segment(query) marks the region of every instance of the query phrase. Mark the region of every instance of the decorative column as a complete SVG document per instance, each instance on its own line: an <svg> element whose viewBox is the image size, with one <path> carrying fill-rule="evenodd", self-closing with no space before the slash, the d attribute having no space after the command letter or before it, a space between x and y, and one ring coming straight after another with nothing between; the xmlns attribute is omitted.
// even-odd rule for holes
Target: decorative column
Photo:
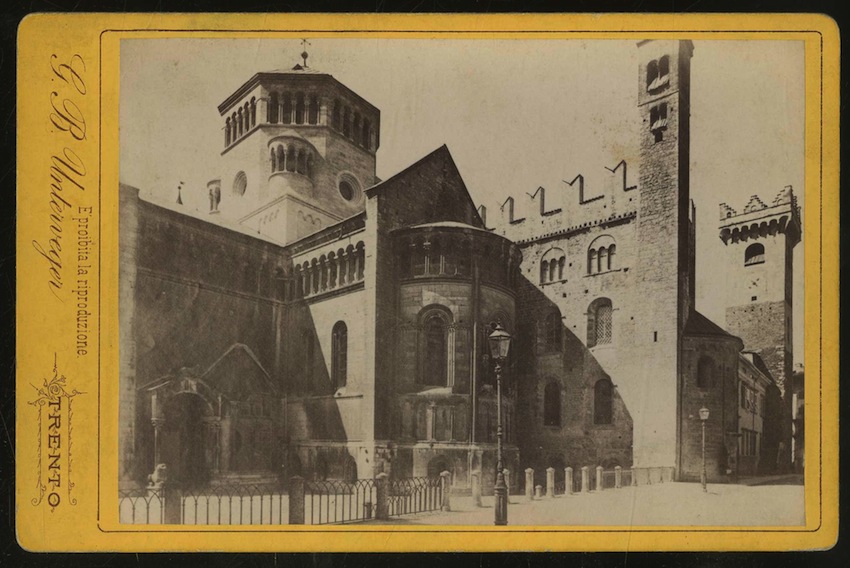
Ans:
<svg viewBox="0 0 850 568"><path fill-rule="evenodd" d="M436 404L432 401L428 406L427 410L426 419L426 429L428 436L428 440L435 440L436 438L435 434L436 424Z"/></svg>
<svg viewBox="0 0 850 568"><path fill-rule="evenodd" d="M572 489L574 484L573 471L572 467L566 467L565 470L565 495L568 495L572 493Z"/></svg>
<svg viewBox="0 0 850 568"><path fill-rule="evenodd" d="M360 251L359 249L353 249L354 263L354 271L352 281L357 281L359 278L361 264Z"/></svg>
<svg viewBox="0 0 850 568"><path fill-rule="evenodd" d="M162 438L162 433L165 423L165 419L161 417L154 417L151 421L154 432L154 467L150 470L154 471L157 465L162 462L161 450Z"/></svg>
<svg viewBox="0 0 850 568"><path fill-rule="evenodd" d="M614 469L615 471L615 489L616 487L618 489L622 487L622 470L621 466L617 465Z"/></svg>
<svg viewBox="0 0 850 568"><path fill-rule="evenodd" d="M596 491L603 491L603 482L602 477L603 469L601 465L596 467Z"/></svg>
<svg viewBox="0 0 850 568"><path fill-rule="evenodd" d="M554 486L555 484L555 470L552 466L546 469L546 496L549 498L554 498L555 494Z"/></svg>
<svg viewBox="0 0 850 568"><path fill-rule="evenodd" d="M231 419L228 417L221 419L220 426L220 430L219 434L220 440L221 450L219 458L219 470L221 473L230 471L231 457ZM232 405L230 409L234 409Z"/></svg>
<svg viewBox="0 0 850 568"><path fill-rule="evenodd" d="M447 368L447 379L448 387L453 387L455 383L455 340L456 324L449 324L447 331L447 351L448 355Z"/></svg>
<svg viewBox="0 0 850 568"><path fill-rule="evenodd" d="M217 475L220 471L220 437L221 423L218 417L204 419L207 432L207 466L212 474Z"/></svg>
<svg viewBox="0 0 850 568"><path fill-rule="evenodd" d="M589 490L589 470L588 466L583 466L581 469L581 492L586 494Z"/></svg>
<svg viewBox="0 0 850 568"><path fill-rule="evenodd" d="M534 480L534 470L531 468L527 468L525 471L525 492L527 499L532 500L534 493L534 486L533 488Z"/></svg>
<svg viewBox="0 0 850 568"><path fill-rule="evenodd" d="M350 254L344 251L338 258L339 264L339 272L338 281L340 286L347 284L348 269L349 255Z"/></svg>

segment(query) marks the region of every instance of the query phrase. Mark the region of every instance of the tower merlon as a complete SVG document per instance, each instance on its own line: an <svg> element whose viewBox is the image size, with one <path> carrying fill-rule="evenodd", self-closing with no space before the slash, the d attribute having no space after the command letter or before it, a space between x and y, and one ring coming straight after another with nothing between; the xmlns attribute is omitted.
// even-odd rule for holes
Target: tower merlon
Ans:
<svg viewBox="0 0 850 568"><path fill-rule="evenodd" d="M557 208L547 211L545 199L546 190L543 186L539 186L536 191L532 194L527 193L532 203L537 202L539 205L539 213L541 217L554 215L562 212L562 208Z"/></svg>
<svg viewBox="0 0 850 568"><path fill-rule="evenodd" d="M602 199L605 195L600 195L590 198L585 198L584 187L584 176L581 174L577 174L571 181L561 180L568 185L572 187L578 182L579 204L582 205L596 201Z"/></svg>
<svg viewBox="0 0 850 568"><path fill-rule="evenodd" d="M509 196L503 203L500 207L502 214L503 220L507 220L508 224L518 224L523 222L526 218L515 218L515 201L513 197Z"/></svg>
<svg viewBox="0 0 850 568"><path fill-rule="evenodd" d="M797 244L801 237L801 213L791 185L784 187L768 205L757 195L752 195L743 211L739 213L725 203L720 203L720 218L719 236L724 243L743 241L778 232L786 234L791 241L792 246Z"/></svg>

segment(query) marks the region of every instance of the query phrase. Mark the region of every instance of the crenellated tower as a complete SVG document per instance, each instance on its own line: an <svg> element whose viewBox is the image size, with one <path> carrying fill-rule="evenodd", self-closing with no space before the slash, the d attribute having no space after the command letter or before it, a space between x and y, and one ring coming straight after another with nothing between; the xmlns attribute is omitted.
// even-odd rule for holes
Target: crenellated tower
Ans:
<svg viewBox="0 0 850 568"><path fill-rule="evenodd" d="M210 212L240 223L285 244L365 210L364 190L375 183L376 153L380 143L380 110L331 76L307 66L305 53L304 62L291 68L256 73L218 106L222 126L221 179L208 186L210 197Z"/></svg>
<svg viewBox="0 0 850 568"><path fill-rule="evenodd" d="M754 194L740 213L725 203L720 204L719 234L727 255L725 266L728 276L726 320L727 329L742 339L746 349L756 352L767 366L782 395L781 421L783 428L781 440L790 451L791 390L789 389L793 368L793 249L801 240L801 215L792 186L786 186L767 204Z"/></svg>

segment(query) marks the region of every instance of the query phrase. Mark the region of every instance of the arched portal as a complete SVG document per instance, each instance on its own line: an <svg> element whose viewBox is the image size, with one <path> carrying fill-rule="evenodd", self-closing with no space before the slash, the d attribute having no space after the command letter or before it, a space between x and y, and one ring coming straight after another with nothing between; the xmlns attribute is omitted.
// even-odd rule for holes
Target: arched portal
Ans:
<svg viewBox="0 0 850 568"><path fill-rule="evenodd" d="M170 478L184 486L196 486L205 484L210 478L210 465L207 458L207 439L204 419L208 414L209 407L200 395L193 393L180 393L170 399L165 406L164 412L165 418L163 436L162 461L167 464Z"/></svg>
<svg viewBox="0 0 850 568"><path fill-rule="evenodd" d="M439 477L443 471L452 471L451 465L447 457L442 455L438 455L431 459L428 464L428 477Z"/></svg>

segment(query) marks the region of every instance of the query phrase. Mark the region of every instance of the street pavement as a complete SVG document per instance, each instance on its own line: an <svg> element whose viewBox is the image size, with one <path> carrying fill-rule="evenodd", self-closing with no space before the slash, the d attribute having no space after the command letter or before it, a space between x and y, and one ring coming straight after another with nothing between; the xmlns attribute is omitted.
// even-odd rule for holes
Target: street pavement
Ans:
<svg viewBox="0 0 850 568"><path fill-rule="evenodd" d="M709 484L705 493L697 483L670 483L613 489L590 493L544 497L530 501L523 495L511 495L508 510L509 524L513 526L531 525L606 526L630 527L639 526L799 526L804 524L804 487L789 476L769 480L764 485ZM482 507L475 507L470 496L452 497L451 510L400 517L370 524L417 525L492 525L494 520L493 497L482 497Z"/></svg>

